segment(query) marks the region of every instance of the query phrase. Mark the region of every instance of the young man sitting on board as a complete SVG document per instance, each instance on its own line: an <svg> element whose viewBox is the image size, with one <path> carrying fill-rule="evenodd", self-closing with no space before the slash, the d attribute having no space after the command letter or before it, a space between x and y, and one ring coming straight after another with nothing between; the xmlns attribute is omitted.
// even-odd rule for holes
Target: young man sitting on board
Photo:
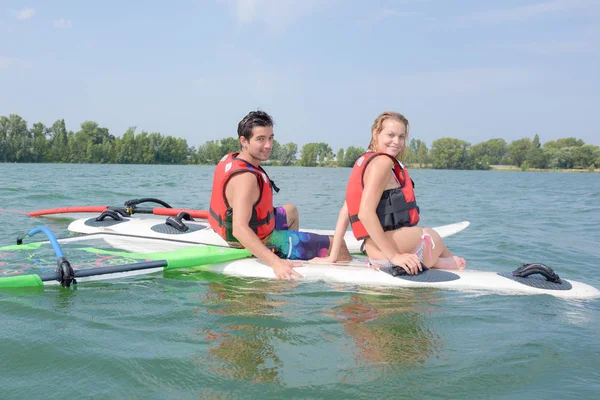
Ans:
<svg viewBox="0 0 600 400"><path fill-rule="evenodd" d="M297 208L290 203L281 207L273 208L273 190L280 191L259 164L268 159L273 145L273 119L264 111L252 111L238 123L238 134L242 150L238 153L230 153L223 157L216 167L213 180L209 220L212 228L232 246L246 248L255 256L272 267L277 278L286 280L303 276L292 268L301 265L288 260L307 260L317 257L327 257L331 247L332 237L306 232L299 232L299 220ZM339 260L346 261L352 259L344 243Z"/></svg>

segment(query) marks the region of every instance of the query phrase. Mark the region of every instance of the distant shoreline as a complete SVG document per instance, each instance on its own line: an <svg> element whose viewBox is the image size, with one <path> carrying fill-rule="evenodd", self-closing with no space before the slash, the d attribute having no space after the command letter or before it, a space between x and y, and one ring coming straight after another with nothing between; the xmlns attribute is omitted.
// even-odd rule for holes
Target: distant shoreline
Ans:
<svg viewBox="0 0 600 400"><path fill-rule="evenodd" d="M410 169L442 170L449 171L497 171L520 172L553 172L576 173L600 173L600 168L592 170L588 169L544 169L528 168L524 169L511 165L492 165L488 170L473 170L433 168L431 164L420 166L418 164L404 163ZM2 164L35 164L58 165L141 165L156 165L173 166L177 165L184 166L215 166L212 164L173 164L169 163L159 164L138 164L116 163L67 163L59 162L55 163L39 162L0 162ZM306 167L298 165L283 166L266 162L262 164L266 167L293 167L316 168L348 168L329 165L310 167Z"/></svg>
<svg viewBox="0 0 600 400"><path fill-rule="evenodd" d="M600 168L592 170L586 169L585 168L579 169L574 168L572 169L545 169L529 168L523 169L519 167L511 165L491 165L489 169L485 170L477 170L480 171L497 171L520 172L554 172L577 173L589 173L600 172ZM417 165L414 165L407 163L407 167L414 169L435 169L430 165L421 167ZM457 169L438 169L441 170L459 170Z"/></svg>
<svg viewBox="0 0 600 400"><path fill-rule="evenodd" d="M548 169L529 168L523 169L515 166L509 165L493 165L495 166L490 166L490 170L506 171L529 172L555 172L578 173L587 173L600 172L600 169L596 169L592 170L585 168L578 169L574 168L570 169L563 169L557 168L553 169L547 168Z"/></svg>

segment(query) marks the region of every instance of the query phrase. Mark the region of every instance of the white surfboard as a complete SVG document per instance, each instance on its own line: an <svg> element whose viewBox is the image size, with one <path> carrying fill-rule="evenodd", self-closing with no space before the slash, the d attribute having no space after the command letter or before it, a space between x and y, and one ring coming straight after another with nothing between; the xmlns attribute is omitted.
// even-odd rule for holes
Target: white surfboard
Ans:
<svg viewBox="0 0 600 400"><path fill-rule="evenodd" d="M140 237L167 239L179 242L193 244L205 244L223 246L227 246L226 242L212 229L206 220L184 221L185 225L189 228L187 232L182 232L165 223L165 218L159 219L155 217L139 217L125 218L121 221L116 221L108 218L103 221L96 221L95 217L78 219L70 223L68 227L69 231L80 233L112 233ZM466 221L456 223L433 228L443 237L451 236L467 228L470 223ZM350 253L359 253L362 242L355 239L351 231L345 233L345 240ZM334 230L306 229L305 231L326 235L334 235Z"/></svg>
<svg viewBox="0 0 600 400"><path fill-rule="evenodd" d="M192 273L196 270L205 270L239 277L276 279L272 268L253 257L243 250L203 245L193 245L168 239L121 235L107 232L79 235L58 240L67 256L77 254L76 259L83 260L79 252L92 253L96 257L100 254L109 254L115 256L106 258L109 262L105 265L83 266L83 271L89 268L88 273L81 274L76 278L79 282L120 278L134 275L154 273L173 268L184 268ZM588 284L550 275L551 281L536 273L526 277L515 277L511 272L515 267L508 266L502 273L474 270L470 268L463 271L445 270L427 270L417 275L398 275L390 268L373 269L368 266L364 257L355 257L351 262L330 264L305 262L295 270L302 275L298 282L320 281L353 286L403 288L430 288L518 295L545 294L568 299L591 299L600 297L600 291ZM58 283L52 278L44 281L44 285ZM124 263L116 266L112 263L122 258ZM26 247L22 251L32 251Z"/></svg>
<svg viewBox="0 0 600 400"><path fill-rule="evenodd" d="M510 272L502 274L494 272L471 270L457 271L435 270L429 270L416 276L394 277L382 271L373 270L365 264L360 266L355 262L350 265L318 265L306 263L301 267L296 267L296 271L303 275L295 280L299 282L312 282L319 281L365 287L383 287L403 289L414 288L427 288L464 291L486 294L517 295L535 295L544 294L566 299L577 300L593 299L600 298L600 291L591 285L573 280L561 279L560 283L551 283L542 278L522 278L524 282L510 279ZM276 279L272 268L255 259L243 259L234 261L191 268L187 270L198 270L207 271L245 278ZM136 275L161 272L164 268L146 269L146 270L78 278L79 282L124 278ZM57 284L57 282L48 282L48 284Z"/></svg>
<svg viewBox="0 0 600 400"><path fill-rule="evenodd" d="M387 269L375 270L368 266L364 257L355 257L353 261L330 264L322 263L302 262L302 266L296 267L296 271L302 275L300 282L321 281L363 286L409 288L432 288L516 295L546 294L567 299L591 299L600 297L600 291L589 284L561 278L559 282L550 282L544 277L536 274L524 278L512 276L513 267L501 273L475 270L468 268L462 271L429 269L417 275L392 276ZM190 268L206 271L210 271L232 276L256 278L276 279L272 268L255 258L244 258L230 261ZM173 247L186 248L186 244L160 239L99 234L112 247L136 253L144 253L162 251L172 251Z"/></svg>
<svg viewBox="0 0 600 400"><path fill-rule="evenodd" d="M295 270L303 276L299 281L321 281L372 286L402 287L409 288L425 287L445 289L518 295L546 294L569 299L591 299L600 297L600 291L593 286L580 282L563 279L558 283L549 282L545 278L538 276L530 276L526 278L514 278L509 271L502 273L480 271L467 269L462 271L444 270L427 270L418 275L410 276L393 276L381 270L375 270L369 267L365 262L361 264L354 262L350 265L317 265L306 262ZM272 268L256 259L242 259L221 264L198 267L203 270L209 270L229 275L244 277L275 278Z"/></svg>

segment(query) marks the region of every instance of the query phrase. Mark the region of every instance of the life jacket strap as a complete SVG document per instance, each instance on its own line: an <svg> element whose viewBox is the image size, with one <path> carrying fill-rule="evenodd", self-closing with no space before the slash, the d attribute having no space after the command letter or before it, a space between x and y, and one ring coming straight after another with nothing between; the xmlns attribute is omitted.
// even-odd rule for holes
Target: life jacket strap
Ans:
<svg viewBox="0 0 600 400"><path fill-rule="evenodd" d="M272 219L273 219L275 215L274 210L268 213L266 217L260 220L251 220L248 225L252 228L257 228L263 225L269 224ZM211 215L217 222L220 227L224 227L232 230L232 222L224 219L211 208L208 209ZM230 212L229 210L226 212Z"/></svg>
<svg viewBox="0 0 600 400"><path fill-rule="evenodd" d="M401 203L399 202L379 204L377 209L378 213L387 214L393 214L399 212L407 211L411 209L417 208L418 209L416 201L408 202Z"/></svg>
<svg viewBox="0 0 600 400"><path fill-rule="evenodd" d="M267 215L266 217L261 220L257 220L255 221L251 220L248 225L252 228L257 228L260 226L269 224L270 222L274 217L275 216L274 211L270 211Z"/></svg>
<svg viewBox="0 0 600 400"><path fill-rule="evenodd" d="M232 226L231 222L225 221L227 220L222 219L222 217L211 208L209 208L209 211L211 215L217 222L220 227L222 227L231 228Z"/></svg>

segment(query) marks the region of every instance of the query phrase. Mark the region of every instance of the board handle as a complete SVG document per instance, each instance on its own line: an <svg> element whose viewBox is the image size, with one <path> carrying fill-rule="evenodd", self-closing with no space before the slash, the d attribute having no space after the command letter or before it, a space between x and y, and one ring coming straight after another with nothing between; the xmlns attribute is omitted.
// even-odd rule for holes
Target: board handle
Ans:
<svg viewBox="0 0 600 400"><path fill-rule="evenodd" d="M527 264L524 264L520 267L512 272L512 276L525 278L533 274L539 274L545 277L548 281L556 283L561 283L561 280L558 274L555 273L552 268L540 263L531 263Z"/></svg>

